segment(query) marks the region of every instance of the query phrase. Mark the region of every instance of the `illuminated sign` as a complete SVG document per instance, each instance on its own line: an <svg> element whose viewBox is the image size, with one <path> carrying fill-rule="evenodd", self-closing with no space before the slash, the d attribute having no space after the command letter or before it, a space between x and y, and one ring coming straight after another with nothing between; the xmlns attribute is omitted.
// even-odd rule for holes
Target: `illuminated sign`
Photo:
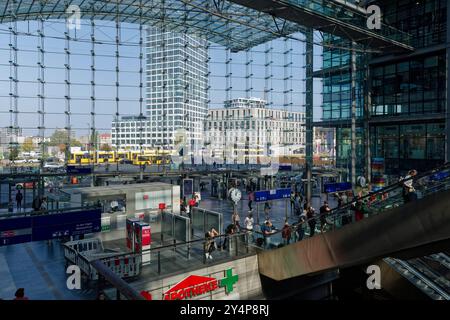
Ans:
<svg viewBox="0 0 450 320"><path fill-rule="evenodd" d="M163 293L163 300L181 300L188 299L203 295L217 290L220 288L224 288L227 295L234 290L234 285L239 279L238 275L232 275L232 269L225 270L225 278L219 279L204 276L192 275L189 276L171 288L167 291ZM151 300L152 295L148 292L142 290L141 295L148 300Z"/></svg>

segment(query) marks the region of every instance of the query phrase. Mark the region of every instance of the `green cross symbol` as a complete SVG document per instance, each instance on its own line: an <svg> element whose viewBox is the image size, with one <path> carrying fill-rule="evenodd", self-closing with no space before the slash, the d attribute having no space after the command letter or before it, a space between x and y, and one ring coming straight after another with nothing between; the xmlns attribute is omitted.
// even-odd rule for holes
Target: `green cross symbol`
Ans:
<svg viewBox="0 0 450 320"><path fill-rule="evenodd" d="M227 271L226 269L226 275L224 279L220 280L219 287L225 287L226 294L227 294L231 293L234 289L233 285L237 282L239 278L238 275L232 275L232 269L228 269Z"/></svg>

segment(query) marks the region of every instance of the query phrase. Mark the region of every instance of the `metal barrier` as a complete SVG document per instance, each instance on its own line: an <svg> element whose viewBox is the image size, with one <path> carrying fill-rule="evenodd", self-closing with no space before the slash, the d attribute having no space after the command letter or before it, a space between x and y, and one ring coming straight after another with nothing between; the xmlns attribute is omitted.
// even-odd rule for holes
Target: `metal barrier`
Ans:
<svg viewBox="0 0 450 320"><path fill-rule="evenodd" d="M133 277L139 275L141 270L142 258L141 254L127 254L123 255L113 251L107 251L106 253L100 240L95 238L76 241L71 241L64 244L64 253L67 265L71 263L77 265L83 273L87 276L89 280L98 280L98 273L96 269L91 266L94 261L101 261L113 272L120 278Z"/></svg>
<svg viewBox="0 0 450 320"><path fill-rule="evenodd" d="M187 242L191 241L191 220L187 217L167 212L162 212L161 240L174 240L183 242Z"/></svg>
<svg viewBox="0 0 450 320"><path fill-rule="evenodd" d="M221 213L197 207L193 207L191 212L192 220L192 231L193 235L198 237L203 238L206 232L211 230L213 228L219 232L223 229L223 214Z"/></svg>

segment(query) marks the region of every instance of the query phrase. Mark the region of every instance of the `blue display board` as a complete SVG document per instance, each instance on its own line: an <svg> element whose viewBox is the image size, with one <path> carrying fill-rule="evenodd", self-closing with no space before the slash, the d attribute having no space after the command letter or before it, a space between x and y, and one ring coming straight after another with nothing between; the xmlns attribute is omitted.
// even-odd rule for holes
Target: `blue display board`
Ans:
<svg viewBox="0 0 450 320"><path fill-rule="evenodd" d="M279 166L278 170L281 171L292 171L292 165L279 165Z"/></svg>
<svg viewBox="0 0 450 320"><path fill-rule="evenodd" d="M443 179L447 178L450 174L450 172L448 171L442 171L444 172L439 172L435 174L433 174L430 178L430 180L437 181L443 180Z"/></svg>
<svg viewBox="0 0 450 320"><path fill-rule="evenodd" d="M66 236L74 236L87 234L101 232L101 209L91 209L82 211L75 211L64 213L4 219L0 220L0 246L8 245L27 242L47 240L60 238Z"/></svg>
<svg viewBox="0 0 450 320"><path fill-rule="evenodd" d="M92 173L92 169L91 167L83 166L67 166L66 170L67 174L90 174Z"/></svg>
<svg viewBox="0 0 450 320"><path fill-rule="evenodd" d="M324 193L331 193L345 191L352 190L352 184L349 182L343 182L341 183L334 183L324 184Z"/></svg>
<svg viewBox="0 0 450 320"><path fill-rule="evenodd" d="M290 198L291 190L290 188L285 188L281 189L272 190L256 191L255 194L255 202L261 202L273 200L277 200L281 199Z"/></svg>
<svg viewBox="0 0 450 320"><path fill-rule="evenodd" d="M182 196L186 196L188 198L192 196L194 192L193 183L193 179L183 179L183 185L182 192Z"/></svg>

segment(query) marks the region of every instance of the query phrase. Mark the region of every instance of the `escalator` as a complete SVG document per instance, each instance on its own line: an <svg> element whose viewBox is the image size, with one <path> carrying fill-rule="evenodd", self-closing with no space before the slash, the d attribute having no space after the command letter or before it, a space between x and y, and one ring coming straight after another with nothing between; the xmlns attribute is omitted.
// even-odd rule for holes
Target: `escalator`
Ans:
<svg viewBox="0 0 450 320"><path fill-rule="evenodd" d="M450 256L444 252L434 254L418 258L414 258L406 261L393 258L389 258L383 259L386 263L408 281L430 298L434 300L450 300Z"/></svg>
<svg viewBox="0 0 450 320"><path fill-rule="evenodd" d="M274 280L283 280L295 277L364 264L381 258L390 257L406 260L445 251L450 245L450 213L448 209L450 205L450 168L448 164L412 178L418 199L412 202L405 202L403 191L403 181L361 198L357 200L365 209L366 218L351 224L354 213L351 209L355 203L349 203L333 210L325 217L332 228L322 233L316 229L316 236L308 237L311 220L316 221L315 225L319 226L324 215L315 217L303 223L293 226L294 231L302 230L306 238L286 246L275 248L266 247L258 253L259 269L261 274ZM277 232L270 236L270 242L281 242L281 232Z"/></svg>

